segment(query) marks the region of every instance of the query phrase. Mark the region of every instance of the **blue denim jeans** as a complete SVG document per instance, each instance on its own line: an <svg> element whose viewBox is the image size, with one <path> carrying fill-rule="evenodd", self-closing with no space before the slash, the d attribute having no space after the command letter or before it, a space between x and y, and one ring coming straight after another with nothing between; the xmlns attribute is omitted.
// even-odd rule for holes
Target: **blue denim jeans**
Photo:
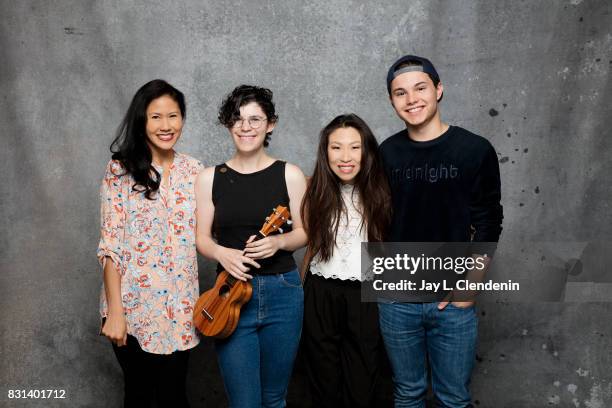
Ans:
<svg viewBox="0 0 612 408"><path fill-rule="evenodd" d="M243 306L238 325L234 333L226 339L215 341L218 360L230 406L234 408L261 407L286 407L285 399L289 382L301 335L303 316L304 297L299 272L295 269L284 274L268 275L255 275L252 281L253 291L251 300Z"/></svg>
<svg viewBox="0 0 612 408"><path fill-rule="evenodd" d="M426 357L428 360L432 375L432 387L437 407L463 408L472 406L469 390L470 378L475 359L478 325L478 320L474 306L467 308L459 308L449 304L444 310L437 310L438 303L387 303L379 302L379 319L381 331L393 372L395 407L424 408L427 389L427 374Z"/></svg>

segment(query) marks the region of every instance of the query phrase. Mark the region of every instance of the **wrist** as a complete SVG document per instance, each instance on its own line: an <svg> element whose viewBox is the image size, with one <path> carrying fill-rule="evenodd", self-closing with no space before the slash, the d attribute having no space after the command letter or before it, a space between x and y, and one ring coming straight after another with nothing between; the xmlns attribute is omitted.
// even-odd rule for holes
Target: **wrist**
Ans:
<svg viewBox="0 0 612 408"><path fill-rule="evenodd" d="M223 248L221 245L214 243L214 245L211 252L211 258L216 261L219 262L221 262L220 258Z"/></svg>
<svg viewBox="0 0 612 408"><path fill-rule="evenodd" d="M108 312L108 317L124 317L124 310L122 305L118 305L112 306L109 305Z"/></svg>
<svg viewBox="0 0 612 408"><path fill-rule="evenodd" d="M283 235L276 235L271 237L272 238L276 241L276 245L279 250L286 250L286 243L285 236Z"/></svg>

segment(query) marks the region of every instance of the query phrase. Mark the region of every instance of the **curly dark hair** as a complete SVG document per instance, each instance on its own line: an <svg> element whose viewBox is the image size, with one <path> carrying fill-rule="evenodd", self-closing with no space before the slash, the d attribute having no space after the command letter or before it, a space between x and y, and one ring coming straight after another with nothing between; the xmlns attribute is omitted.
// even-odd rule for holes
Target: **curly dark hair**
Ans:
<svg viewBox="0 0 612 408"><path fill-rule="evenodd" d="M152 154L147 143L146 128L146 109L153 100L166 95L173 99L178 105L184 121L186 114L186 108L184 94L165 81L158 78L145 84L136 92L126 113L119 127L115 138L110 147L112 154L112 159L119 161L125 171L124 175L131 175L135 182L131 189L135 191L143 192L147 199L155 199L154 193L159 189L161 178L159 173L152 165Z"/></svg>
<svg viewBox="0 0 612 408"><path fill-rule="evenodd" d="M257 103L265 113L269 123L275 123L279 120L275 112L275 106L273 100L273 92L269 89L263 87L259 87L251 85L241 85L236 88L224 98L219 109L218 116L219 123L227 128L231 128L240 117L240 108L252 102ZM266 134L264 142L264 147L268 147L272 134L272 130Z"/></svg>

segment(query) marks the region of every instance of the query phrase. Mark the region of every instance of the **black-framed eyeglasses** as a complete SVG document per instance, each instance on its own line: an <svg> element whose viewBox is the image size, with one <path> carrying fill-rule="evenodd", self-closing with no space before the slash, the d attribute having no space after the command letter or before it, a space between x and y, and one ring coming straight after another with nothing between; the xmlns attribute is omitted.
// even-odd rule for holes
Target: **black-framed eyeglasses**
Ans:
<svg viewBox="0 0 612 408"><path fill-rule="evenodd" d="M263 118L255 116L244 119L241 118L237 118L231 127L234 128L240 128L243 126L245 119L249 125L252 129L256 129L260 128L265 121L267 121L267 118Z"/></svg>

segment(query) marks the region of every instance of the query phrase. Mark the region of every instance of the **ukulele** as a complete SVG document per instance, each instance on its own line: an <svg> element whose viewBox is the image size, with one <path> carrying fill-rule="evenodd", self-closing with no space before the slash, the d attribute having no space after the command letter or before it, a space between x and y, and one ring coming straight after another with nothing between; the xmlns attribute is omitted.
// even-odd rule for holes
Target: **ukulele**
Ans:
<svg viewBox="0 0 612 408"><path fill-rule="evenodd" d="M195 325L203 335L222 339L231 335L237 326L241 307L251 299L252 291L252 284L248 281L239 280L226 271L222 271L218 275L214 286L201 295L194 306L193 319ZM281 227L284 223L291 224L290 215L288 208L278 205L266 219L255 240L263 238L276 231L283 232Z"/></svg>

